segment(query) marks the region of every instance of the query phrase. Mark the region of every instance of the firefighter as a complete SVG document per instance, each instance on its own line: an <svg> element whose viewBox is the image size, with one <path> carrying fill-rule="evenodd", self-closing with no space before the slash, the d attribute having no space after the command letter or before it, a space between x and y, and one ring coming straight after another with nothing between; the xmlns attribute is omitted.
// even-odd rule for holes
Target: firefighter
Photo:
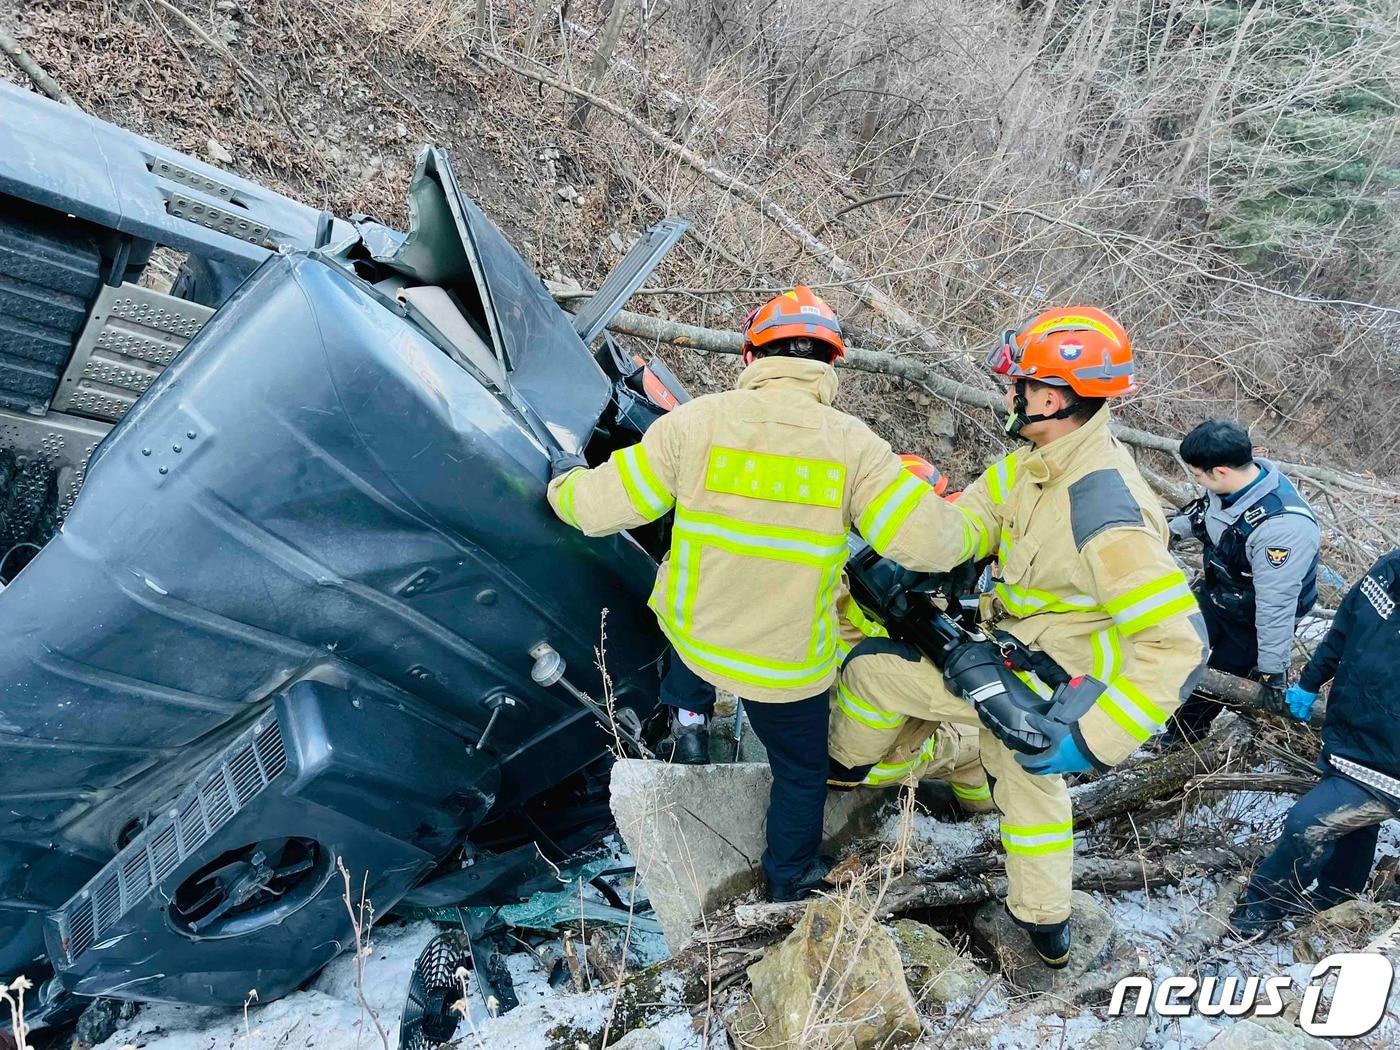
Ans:
<svg viewBox="0 0 1400 1050"><path fill-rule="evenodd" d="M1246 936L1266 931L1286 915L1325 909L1364 891L1369 880L1381 823L1400 814L1400 682L1395 671L1400 665L1397 604L1400 599L1400 549L1384 555L1343 600L1328 632L1298 679L1286 692L1287 706L1295 718L1308 721L1322 685L1331 682L1322 734L1321 781L1295 803L1285 820L1280 841L1256 870L1235 917L1235 926Z"/></svg>
<svg viewBox="0 0 1400 1050"><path fill-rule="evenodd" d="M1195 535L1203 544L1204 575L1196 590L1212 644L1210 667L1258 681L1265 704L1279 715L1284 712L1284 693L1297 623L1316 603L1320 534L1313 512L1291 483L1268 459L1256 458L1247 429L1234 421L1208 420L1195 427L1181 440L1180 455L1206 493L1171 519L1169 526L1175 539ZM1206 695L1190 698L1173 719L1171 736L1191 742L1202 738L1223 704Z"/></svg>
<svg viewBox="0 0 1400 1050"><path fill-rule="evenodd" d="M838 664L836 603L847 553L847 531L854 521L875 549L913 568L930 568L942 551L936 532L944 525L929 486L903 469L900 458L862 422L831 407L838 383L833 365L845 352L837 315L809 289L797 286L753 312L744 325L743 370L735 390L698 397L656 421L637 444L618 451L592 470L577 456L555 453L548 499L561 520L596 537L655 520L675 508L670 550L662 560L649 603L672 647L661 690L662 702L671 707L678 748L691 741L690 758L704 760L700 729L711 711L717 687L742 696L749 722L767 750L773 774L763 865L773 900L798 900L820 885L830 864L818 855L826 790L828 695Z"/></svg>
<svg viewBox="0 0 1400 1050"><path fill-rule="evenodd" d="M932 722L914 718L900 718L900 732L880 762L874 764L857 780L841 780L839 765L836 776L828 778L828 787L845 792L859 787L888 788L930 779L947 782L961 810L970 816L992 811L991 790L981 760L977 729L948 722ZM854 599L845 586L837 604L840 628L838 654L842 660L864 639L889 637L885 628L869 616ZM909 453L900 457L906 469L932 486L936 495L944 495L948 480L929 461ZM854 702L838 681L830 699L830 718L842 718L842 709Z"/></svg>
<svg viewBox="0 0 1400 1050"><path fill-rule="evenodd" d="M954 722L937 722L864 710L838 677L830 705L830 721L835 722L845 718L883 718L900 731L879 761L862 770L859 778L841 778L842 767L837 763L825 784L837 791L850 791L860 787L887 788L929 780L941 780L950 786L961 810L969 815L992 812L991 787L981 760L981 746L977 738L977 729ZM845 658L865 638L889 638L884 628L870 619L848 594L839 605L841 616L841 658Z"/></svg>
<svg viewBox="0 0 1400 1050"><path fill-rule="evenodd" d="M858 644L842 665L840 717L833 718L830 743L834 766L856 781L891 751L907 718L981 725L980 750L999 813L1009 881L1008 910L1049 967L1068 962L1073 837L1071 804L1062 774L1110 768L1159 731L1205 669L1206 631L1187 581L1167 551L1167 524L1130 454L1110 433L1107 401L1134 390L1132 345L1121 325L1097 308L1077 307L1045 311L1002 337L986 359L991 371L1007 378L1005 431L1030 443L991 466L953 503L927 501L944 525L936 572L995 555L999 573L983 616L990 639L969 642L944 656L943 671L910 644L874 637Z"/></svg>

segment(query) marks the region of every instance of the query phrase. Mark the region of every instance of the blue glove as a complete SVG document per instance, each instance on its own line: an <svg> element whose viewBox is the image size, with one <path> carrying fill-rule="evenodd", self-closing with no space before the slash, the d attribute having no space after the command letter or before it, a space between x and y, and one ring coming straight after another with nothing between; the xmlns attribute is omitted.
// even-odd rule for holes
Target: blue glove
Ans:
<svg viewBox="0 0 1400 1050"><path fill-rule="evenodd" d="M1319 697L1317 693L1307 691L1300 685L1295 683L1288 688L1285 694L1285 699L1290 711L1295 718L1305 722L1309 720L1314 705Z"/></svg>
<svg viewBox="0 0 1400 1050"><path fill-rule="evenodd" d="M1016 761L1029 772L1036 775L1047 775L1086 772L1093 768L1089 759L1081 752L1072 735L1066 732L1047 750L1039 754L1031 755L1019 753L1015 755Z"/></svg>

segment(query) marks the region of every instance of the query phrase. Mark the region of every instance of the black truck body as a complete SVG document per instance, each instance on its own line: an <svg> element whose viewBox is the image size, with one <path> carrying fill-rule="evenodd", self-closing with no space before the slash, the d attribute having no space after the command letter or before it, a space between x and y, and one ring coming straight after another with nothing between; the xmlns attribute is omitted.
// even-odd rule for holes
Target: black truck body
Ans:
<svg viewBox="0 0 1400 1050"><path fill-rule="evenodd" d="M607 766L610 736L565 688L531 679L541 644L564 656L570 684L601 699L594 652L607 609L606 659L619 707L638 725L652 712L661 639L645 603L655 570L645 534L590 541L556 521L543 498L553 446L601 459L655 418L634 364L608 340L593 354L523 260L457 185L445 154L424 149L410 194L412 221L406 234L363 217L334 218L80 113L0 82L0 557L0 975L46 979L46 1005L74 994L229 1005L286 994L352 941L340 866L382 916L414 885L533 838L544 817L525 810L550 795L559 827L587 822L569 814L570 785ZM171 287L149 278L165 252L179 259Z"/></svg>

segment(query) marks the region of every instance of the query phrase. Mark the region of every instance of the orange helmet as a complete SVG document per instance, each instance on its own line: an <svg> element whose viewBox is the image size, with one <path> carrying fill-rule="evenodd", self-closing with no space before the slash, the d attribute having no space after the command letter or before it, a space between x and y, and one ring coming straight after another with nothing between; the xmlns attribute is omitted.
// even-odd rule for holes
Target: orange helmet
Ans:
<svg viewBox="0 0 1400 1050"><path fill-rule="evenodd" d="M932 463L917 455L908 453L899 455L905 469L933 487L935 494L942 496L946 491L948 484L948 480Z"/></svg>
<svg viewBox="0 0 1400 1050"><path fill-rule="evenodd" d="M1135 391L1133 354L1129 337L1121 325L1108 314L1094 307L1069 307L1043 311L1017 329L1005 331L985 360L992 372L1019 380L1033 380L1055 386L1066 386L1084 398L1109 398L1127 395Z"/></svg>
<svg viewBox="0 0 1400 1050"><path fill-rule="evenodd" d="M845 355L845 347L838 319L830 307L808 287L800 285L775 297L748 315L743 330L745 352L782 340L797 338L810 338L828 345L831 362Z"/></svg>

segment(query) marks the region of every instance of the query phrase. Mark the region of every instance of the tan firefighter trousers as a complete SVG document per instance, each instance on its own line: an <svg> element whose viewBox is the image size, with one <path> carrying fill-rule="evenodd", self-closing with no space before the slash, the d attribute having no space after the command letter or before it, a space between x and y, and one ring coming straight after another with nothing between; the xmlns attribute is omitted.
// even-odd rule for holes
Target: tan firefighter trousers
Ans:
<svg viewBox="0 0 1400 1050"><path fill-rule="evenodd" d="M915 661L894 651L861 652L859 646L842 669L840 685L854 702L846 706L867 714L863 722L836 710L832 717L829 750L837 761L849 767L885 762L899 739L904 723L898 717L978 727L981 761L992 783L992 797L1000 816L1001 839L1007 855L1008 905L1012 915L1024 922L1042 924L1059 922L1069 918L1073 863L1072 809L1063 777L1031 775L1015 761L1013 753L982 726L969 703L947 691L939 671L926 657Z"/></svg>

